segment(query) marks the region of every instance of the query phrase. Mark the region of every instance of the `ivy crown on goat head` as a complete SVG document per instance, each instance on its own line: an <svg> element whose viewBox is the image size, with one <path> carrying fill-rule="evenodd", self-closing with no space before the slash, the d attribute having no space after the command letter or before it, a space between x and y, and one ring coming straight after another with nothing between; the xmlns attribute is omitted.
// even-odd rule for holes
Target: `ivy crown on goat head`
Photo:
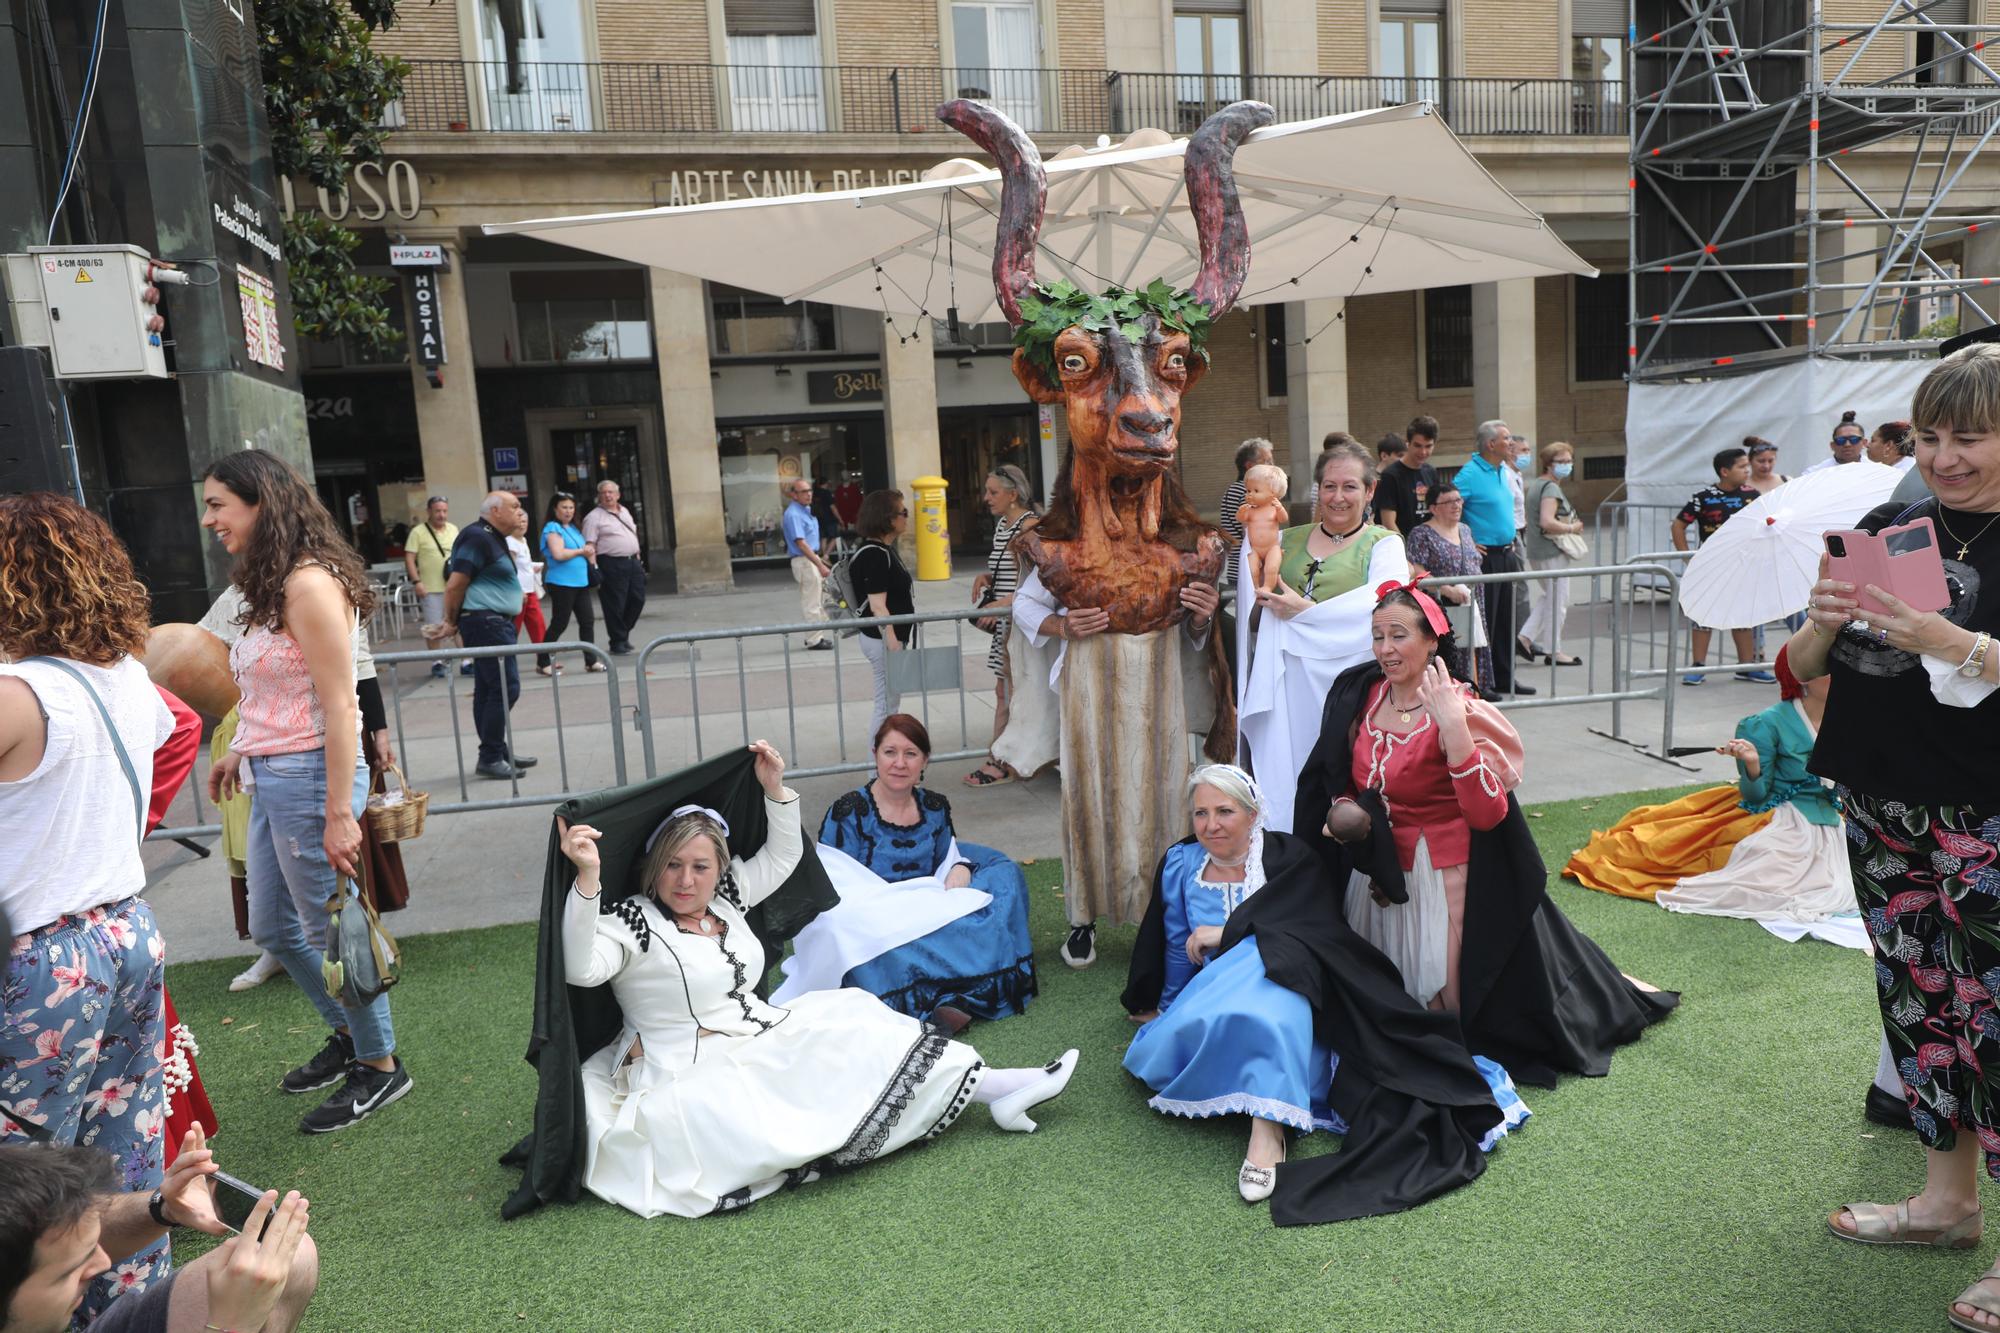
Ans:
<svg viewBox="0 0 2000 1333"><path fill-rule="evenodd" d="M1127 341L1138 342L1145 336L1144 318L1154 315L1161 330L1185 333L1195 354L1209 360L1205 347L1212 321L1208 305L1187 292L1175 289L1159 278L1144 288L1129 291L1114 285L1100 295L1084 291L1065 279L1047 287L1037 284L1019 303L1022 321L1013 333L1013 342L1054 386L1060 383L1053 352L1056 337L1071 326L1102 334L1115 328Z"/></svg>

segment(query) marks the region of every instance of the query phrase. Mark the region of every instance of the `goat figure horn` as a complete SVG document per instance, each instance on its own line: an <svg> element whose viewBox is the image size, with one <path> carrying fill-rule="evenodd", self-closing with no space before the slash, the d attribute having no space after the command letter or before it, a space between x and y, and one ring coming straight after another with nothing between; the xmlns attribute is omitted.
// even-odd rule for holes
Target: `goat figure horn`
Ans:
<svg viewBox="0 0 2000 1333"><path fill-rule="evenodd" d="M937 119L969 138L993 158L1004 178L992 268L997 299L1011 326L1023 324L1020 301L1032 293L1035 283L1035 252L1044 212L1048 184L1039 151L1027 134L1008 117L987 104L967 99L955 99L938 106Z"/></svg>
<svg viewBox="0 0 2000 1333"><path fill-rule="evenodd" d="M1213 114L1190 138L1184 156L1184 177L1199 239L1201 269L1188 294L1208 307L1211 319L1218 319L1233 306L1248 274L1251 251L1233 173L1232 156L1251 132L1273 122L1276 113L1268 104L1241 100Z"/></svg>

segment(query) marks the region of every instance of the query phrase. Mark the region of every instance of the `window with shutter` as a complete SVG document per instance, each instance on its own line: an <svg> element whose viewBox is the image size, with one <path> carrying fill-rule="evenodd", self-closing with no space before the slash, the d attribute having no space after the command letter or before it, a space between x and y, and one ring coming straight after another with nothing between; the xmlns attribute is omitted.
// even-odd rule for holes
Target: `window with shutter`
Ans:
<svg viewBox="0 0 2000 1333"><path fill-rule="evenodd" d="M725 0L724 8L726 32L731 36L779 35L784 36L811 35L817 32L813 0Z"/></svg>
<svg viewBox="0 0 2000 1333"><path fill-rule="evenodd" d="M813 0L725 0L724 10L732 127L740 131L812 132L826 129L820 49Z"/></svg>
<svg viewBox="0 0 2000 1333"><path fill-rule="evenodd" d="M1627 18L1625 0L1572 0L1571 31L1573 36L1625 37L1627 33Z"/></svg>

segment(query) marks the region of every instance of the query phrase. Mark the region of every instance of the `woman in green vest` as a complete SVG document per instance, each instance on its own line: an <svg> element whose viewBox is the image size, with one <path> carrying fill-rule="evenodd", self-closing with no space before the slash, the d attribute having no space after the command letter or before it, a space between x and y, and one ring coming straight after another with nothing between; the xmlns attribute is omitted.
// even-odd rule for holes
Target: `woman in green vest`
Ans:
<svg viewBox="0 0 2000 1333"><path fill-rule="evenodd" d="M1367 518L1377 479L1373 453L1349 439L1325 449L1315 464L1312 521L1282 532L1279 584L1269 593L1255 592L1255 579L1238 575L1238 703L1241 758L1257 777L1266 795L1265 815L1268 827L1294 833L1293 800L1299 772L1318 738L1327 691L1339 673L1371 656L1371 618L1380 585L1409 580L1410 570L1402 538Z"/></svg>

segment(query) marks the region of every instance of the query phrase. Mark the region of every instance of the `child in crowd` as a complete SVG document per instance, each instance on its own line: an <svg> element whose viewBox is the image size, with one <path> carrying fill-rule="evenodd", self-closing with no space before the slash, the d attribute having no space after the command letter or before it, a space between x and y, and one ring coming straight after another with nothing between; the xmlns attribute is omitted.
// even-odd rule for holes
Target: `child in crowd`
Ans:
<svg viewBox="0 0 2000 1333"><path fill-rule="evenodd" d="M1687 529L1694 525L1702 543L1706 543L1727 520L1760 496L1750 484L1751 466L1748 451L1738 445L1718 452L1712 461L1717 482L1696 492L1672 522L1671 537L1676 551L1688 551ZM1707 627L1696 625L1691 628L1692 667L1704 667L1713 631ZM1731 629L1739 662L1747 664L1756 661L1753 631L1749 628ZM1742 673L1742 679L1762 683L1773 683L1776 677L1762 670ZM1700 686L1706 677L1698 669L1682 677L1683 685Z"/></svg>

